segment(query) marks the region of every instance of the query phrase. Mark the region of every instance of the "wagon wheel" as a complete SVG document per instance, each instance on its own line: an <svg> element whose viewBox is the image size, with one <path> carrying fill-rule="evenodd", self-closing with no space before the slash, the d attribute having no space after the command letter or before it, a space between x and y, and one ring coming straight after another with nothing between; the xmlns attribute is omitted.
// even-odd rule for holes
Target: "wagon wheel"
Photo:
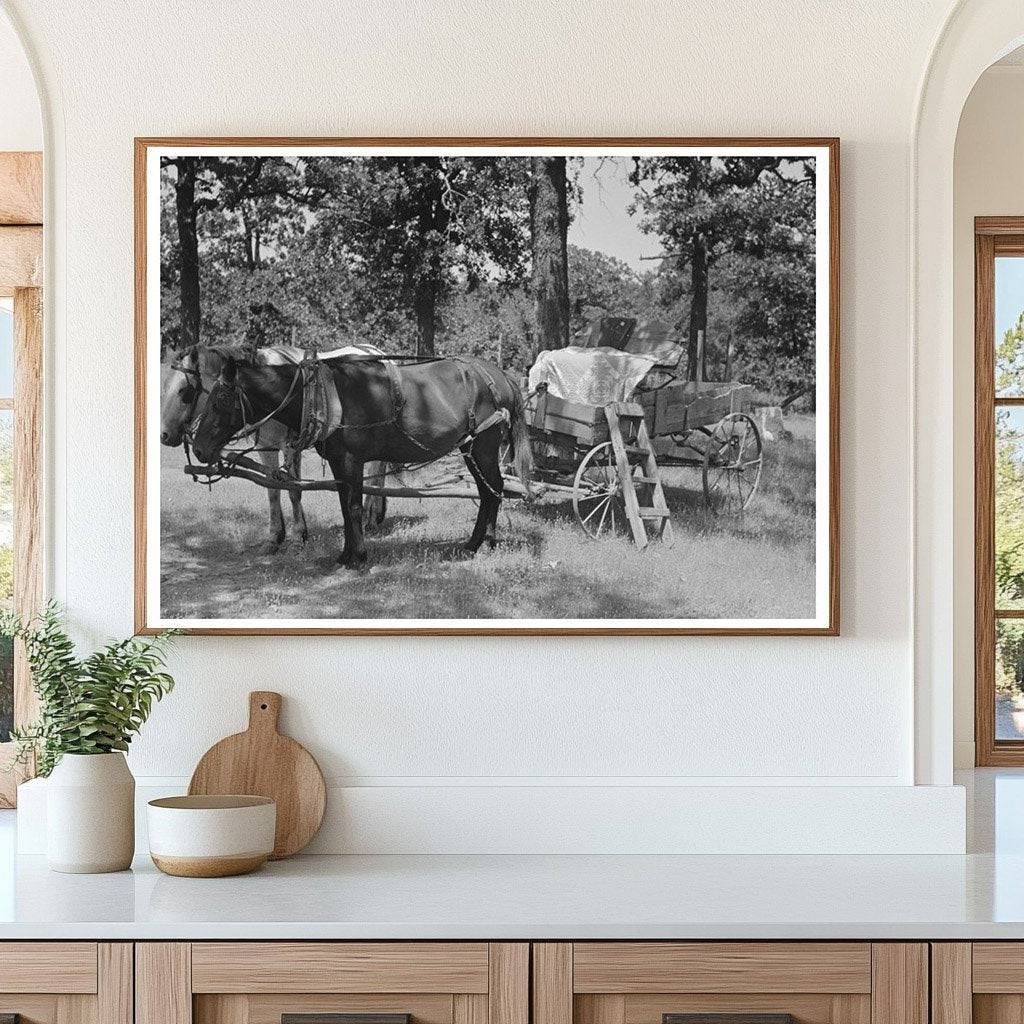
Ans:
<svg viewBox="0 0 1024 1024"><path fill-rule="evenodd" d="M759 485L763 462L762 440L758 429L751 416L740 413L731 413L723 418L709 433L702 471L703 490L707 507L716 514L738 513L748 507Z"/></svg>
<svg viewBox="0 0 1024 1024"><path fill-rule="evenodd" d="M629 530L615 456L611 442L607 440L588 451L578 466L573 485L573 508L584 531L593 539L623 535Z"/></svg>

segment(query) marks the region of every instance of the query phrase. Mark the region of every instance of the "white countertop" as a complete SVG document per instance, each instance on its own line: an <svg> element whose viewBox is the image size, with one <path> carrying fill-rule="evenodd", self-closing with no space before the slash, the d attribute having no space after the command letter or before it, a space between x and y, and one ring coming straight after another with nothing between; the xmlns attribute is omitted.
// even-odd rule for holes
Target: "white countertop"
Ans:
<svg viewBox="0 0 1024 1024"><path fill-rule="evenodd" d="M138 857L133 871L109 875L60 875L49 871L42 856L15 857L13 812L0 812L0 938L167 939L757 939L1024 939L1024 772L974 772L964 780L969 788L971 854L960 856L312 856L270 864L257 874L233 879L187 880L161 875L146 858Z"/></svg>
<svg viewBox="0 0 1024 1024"><path fill-rule="evenodd" d="M398 856L302 857L272 864L253 876L216 880L186 880L165 876L141 860L134 871L102 876L72 876L49 873L41 857L20 858L0 881L0 938L185 939L620 939L869 938L887 939L1024 938L1024 856L973 855L876 857L532 856Z"/></svg>

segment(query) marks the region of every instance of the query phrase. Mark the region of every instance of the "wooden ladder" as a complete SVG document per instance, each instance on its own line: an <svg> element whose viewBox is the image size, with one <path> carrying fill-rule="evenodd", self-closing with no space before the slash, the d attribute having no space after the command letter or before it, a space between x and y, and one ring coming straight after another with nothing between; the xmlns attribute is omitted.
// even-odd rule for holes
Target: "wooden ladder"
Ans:
<svg viewBox="0 0 1024 1024"><path fill-rule="evenodd" d="M637 403L610 403L605 408L611 442L616 461L617 474L621 485L627 519L636 545L642 550L649 542L647 523L654 524L655 534L665 543L672 543L672 530L670 515L654 451L646 426L643 407ZM634 475L634 468L638 464L642 469L642 475ZM624 422L628 426L624 437L623 428Z"/></svg>

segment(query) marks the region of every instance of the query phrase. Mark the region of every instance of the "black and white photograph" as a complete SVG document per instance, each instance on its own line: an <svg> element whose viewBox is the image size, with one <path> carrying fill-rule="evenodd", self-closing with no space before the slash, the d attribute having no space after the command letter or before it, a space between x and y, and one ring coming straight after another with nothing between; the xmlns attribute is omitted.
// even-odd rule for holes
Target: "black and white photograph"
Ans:
<svg viewBox="0 0 1024 1024"><path fill-rule="evenodd" d="M179 628L198 632L831 633L837 632L838 143L834 140L572 140L497 144L484 140L293 141L137 139L137 606L140 631Z"/></svg>

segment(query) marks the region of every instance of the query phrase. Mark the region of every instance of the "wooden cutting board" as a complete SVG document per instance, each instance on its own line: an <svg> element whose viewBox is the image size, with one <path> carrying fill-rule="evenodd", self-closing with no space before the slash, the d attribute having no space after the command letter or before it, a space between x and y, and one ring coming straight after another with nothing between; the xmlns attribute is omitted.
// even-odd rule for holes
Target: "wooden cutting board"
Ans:
<svg viewBox="0 0 1024 1024"><path fill-rule="evenodd" d="M190 795L231 794L257 795L274 799L277 805L277 818L273 860L293 855L308 845L319 829L325 812L326 794L324 779L316 760L296 741L278 732L278 722L283 698L278 693L261 691L249 694L249 723L246 731L229 736L215 744L200 760L193 774L188 791Z"/></svg>

